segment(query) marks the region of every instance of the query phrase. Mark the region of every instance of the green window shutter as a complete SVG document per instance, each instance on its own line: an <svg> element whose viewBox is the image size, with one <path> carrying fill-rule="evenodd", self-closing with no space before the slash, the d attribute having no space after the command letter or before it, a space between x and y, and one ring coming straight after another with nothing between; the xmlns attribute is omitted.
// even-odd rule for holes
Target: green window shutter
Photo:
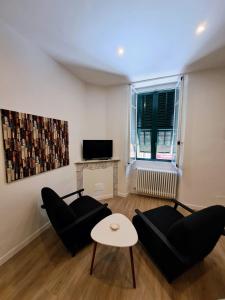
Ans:
<svg viewBox="0 0 225 300"><path fill-rule="evenodd" d="M138 98L138 108L137 123L137 127L141 129L152 129L152 124L153 106L153 94L149 94L147 95L139 95Z"/></svg>
<svg viewBox="0 0 225 300"><path fill-rule="evenodd" d="M174 107L174 100L175 92L176 91L172 90L162 91L157 91L147 94L139 94L137 104L137 127L138 149L139 153L145 153L140 155L138 158L157 159L162 159L162 155L166 156L170 149L172 143L173 131Z"/></svg>
<svg viewBox="0 0 225 300"><path fill-rule="evenodd" d="M174 107L174 91L168 91L166 92L159 92L158 95L158 101L157 120L157 128L160 129L173 129L173 125Z"/></svg>
<svg viewBox="0 0 225 300"><path fill-rule="evenodd" d="M139 147L141 152L148 153L152 152L151 151L151 140L152 136L151 135L153 123L153 94L141 94L143 95L138 95L138 104L137 123L137 127L138 141Z"/></svg>
<svg viewBox="0 0 225 300"><path fill-rule="evenodd" d="M155 145L157 145L156 152L156 159L161 159L159 158L163 155L168 155L168 153L169 149L171 151L172 140L173 136L173 130L174 108L174 90L172 91L163 91L158 93L158 99L157 106L158 104L156 115L157 113L156 122L156 129L157 131L156 136Z"/></svg>

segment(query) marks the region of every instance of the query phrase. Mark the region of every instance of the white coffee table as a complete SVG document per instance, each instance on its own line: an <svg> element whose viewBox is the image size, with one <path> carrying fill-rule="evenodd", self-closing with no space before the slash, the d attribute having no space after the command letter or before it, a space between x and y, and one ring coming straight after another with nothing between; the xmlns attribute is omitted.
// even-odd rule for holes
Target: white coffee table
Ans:
<svg viewBox="0 0 225 300"><path fill-rule="evenodd" d="M135 228L129 219L125 216L119 213L115 213L105 218L95 225L91 232L91 236L94 242L93 254L92 259L90 271L91 276L93 272L94 261L96 252L97 244L98 243L109 246L118 247L129 247L132 274L133 282L133 287L136 288L134 265L132 247L136 244L138 240L138 236ZM112 230L110 226L112 224L119 224L119 230Z"/></svg>

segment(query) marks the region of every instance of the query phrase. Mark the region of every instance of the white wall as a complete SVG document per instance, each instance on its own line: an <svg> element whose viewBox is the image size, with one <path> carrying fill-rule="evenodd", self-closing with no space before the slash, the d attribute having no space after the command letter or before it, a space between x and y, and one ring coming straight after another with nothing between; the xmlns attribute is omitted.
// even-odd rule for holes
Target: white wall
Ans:
<svg viewBox="0 0 225 300"><path fill-rule="evenodd" d="M118 171L118 194L122 196L127 196L127 178L126 174L128 155L128 117L129 113L128 109L129 105L129 85L122 85L105 88L89 85L87 84L85 106L89 108L85 118L90 125L85 128L83 137L87 139L113 139L113 156L120 159ZM84 170L84 187L88 194L99 199L112 197L112 168L106 168L108 169L103 169L91 171ZM98 127L98 132L90 130L93 123ZM94 180L92 175L94 171ZM101 185L102 190L99 189Z"/></svg>
<svg viewBox="0 0 225 300"><path fill-rule="evenodd" d="M46 223L48 219L45 214L40 208L41 200L40 193L42 186L49 186L53 188L60 194L68 193L76 189L75 178L75 169L74 162L81 159L81 142L83 138L106 138L106 118L105 91L97 88L87 86L56 63L35 46L0 22L0 39L1 43L0 60L1 71L0 76L0 108L8 109L61 119L69 121L69 135L70 165L65 167L11 183L7 184L5 178L4 158L2 140L2 133L0 129L0 189L1 193L0 204L0 263L4 261L20 247Z"/></svg>
<svg viewBox="0 0 225 300"><path fill-rule="evenodd" d="M105 139L107 138L107 134L106 123L107 122L106 109L107 106L106 101L107 89L103 87L100 87L89 84L86 84L85 101L85 105L86 111L84 117L84 124L88 126L84 126L83 139ZM98 131L93 131L93 126L98 128Z"/></svg>
<svg viewBox="0 0 225 300"><path fill-rule="evenodd" d="M114 86L106 88L88 85L86 91L86 96L85 105L87 106L89 111L85 118L91 124L96 124L98 127L98 133L90 131L90 127L86 126L84 133L84 138L97 139L113 139L113 156L120 159L118 170L118 194L122 196L127 196L127 178L126 174L128 155L128 120L129 110L128 112L129 104L129 85L123 85ZM90 176L93 171L84 171L84 185L89 194L100 199L112 196L112 168L107 168L107 169L94 170L95 181ZM102 186L102 191L98 191L98 186Z"/></svg>
<svg viewBox="0 0 225 300"><path fill-rule="evenodd" d="M213 70L204 71L189 74L185 85L187 101L187 113L185 137L184 151L183 174L180 181L179 196L179 200L197 207L212 205L217 203L225 206L225 69L215 69Z"/></svg>
<svg viewBox="0 0 225 300"><path fill-rule="evenodd" d="M118 174L118 189L119 195L123 196L127 196L127 175L128 149L128 126L129 110L128 110L130 98L129 87L128 85L121 85L117 86L111 87L107 89L107 136L109 139L113 139L114 157L118 157L120 160Z"/></svg>
<svg viewBox="0 0 225 300"><path fill-rule="evenodd" d="M107 132L107 97L108 89L106 88L89 84L86 84L84 105L86 109L85 108L83 135L83 139L109 139ZM105 169L101 169L89 170L85 169L83 173L83 180L85 192L89 195L97 199L105 199L113 197L113 178L112 167L108 167ZM97 128L97 130L93 130L93 128Z"/></svg>

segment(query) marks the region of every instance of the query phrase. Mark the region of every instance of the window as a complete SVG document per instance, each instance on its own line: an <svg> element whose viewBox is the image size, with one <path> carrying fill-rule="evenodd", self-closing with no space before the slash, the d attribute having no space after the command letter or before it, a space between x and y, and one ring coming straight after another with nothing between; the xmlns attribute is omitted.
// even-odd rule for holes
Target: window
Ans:
<svg viewBox="0 0 225 300"><path fill-rule="evenodd" d="M137 159L169 160L170 161L172 160L173 142L173 133L174 111L174 106L175 90L173 89L171 90L167 90L157 91L149 93L138 94L137 99Z"/></svg>

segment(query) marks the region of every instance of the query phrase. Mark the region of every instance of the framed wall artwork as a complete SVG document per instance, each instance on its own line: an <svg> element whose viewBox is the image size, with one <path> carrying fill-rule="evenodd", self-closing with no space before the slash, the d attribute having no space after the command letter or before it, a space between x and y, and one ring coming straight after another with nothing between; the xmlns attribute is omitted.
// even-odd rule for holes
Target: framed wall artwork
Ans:
<svg viewBox="0 0 225 300"><path fill-rule="evenodd" d="M68 122L51 118L44 117L2 109L1 111L2 121L3 143L5 155L6 177L6 181L9 183L20 179L65 166L69 165L69 150L68 127Z"/></svg>

